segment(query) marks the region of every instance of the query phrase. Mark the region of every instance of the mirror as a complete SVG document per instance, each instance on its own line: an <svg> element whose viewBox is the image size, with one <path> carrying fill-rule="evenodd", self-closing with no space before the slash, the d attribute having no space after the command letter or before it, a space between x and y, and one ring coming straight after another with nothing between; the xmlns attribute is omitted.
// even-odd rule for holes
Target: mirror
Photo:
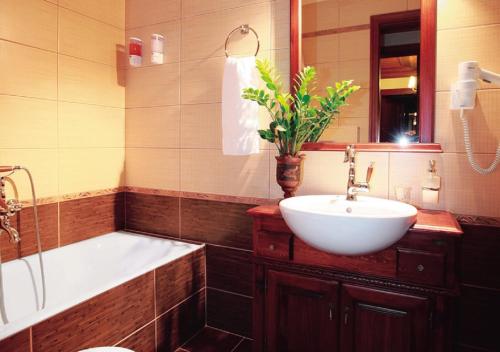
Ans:
<svg viewBox="0 0 500 352"><path fill-rule="evenodd" d="M335 150L335 145L383 143L387 149L387 143L392 143L391 150L400 146L413 149L424 148L428 150L433 141L435 80L436 0L406 0L384 1L362 0L291 0L291 77L304 66L314 66L317 71L319 93L328 85L341 80L351 79L362 88L350 97L348 107L343 108L320 139L319 144L329 145ZM378 149L371 145L369 149ZM309 146L310 150L318 147Z"/></svg>

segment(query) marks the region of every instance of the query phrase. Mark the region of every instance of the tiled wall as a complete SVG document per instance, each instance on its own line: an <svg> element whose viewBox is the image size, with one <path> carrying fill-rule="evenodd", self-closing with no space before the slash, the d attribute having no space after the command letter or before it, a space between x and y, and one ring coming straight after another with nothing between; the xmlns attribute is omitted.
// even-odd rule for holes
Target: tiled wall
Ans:
<svg viewBox="0 0 500 352"><path fill-rule="evenodd" d="M125 11L125 1L71 0L48 1L40 0L3 0L0 13L0 107L0 164L20 164L29 167L35 178L37 194L40 198L118 187L124 183L125 135L125 87L123 71L119 69L119 63L123 58ZM21 199L32 199L27 178L20 173L13 177ZM10 186L9 197L15 195Z"/></svg>
<svg viewBox="0 0 500 352"><path fill-rule="evenodd" d="M79 304L59 314L22 331L11 337L0 341L1 352L73 351L94 347L114 345L131 349L137 352L166 351L173 351L205 326L205 254L202 248Z"/></svg>
<svg viewBox="0 0 500 352"><path fill-rule="evenodd" d="M370 49L370 16L380 14L418 9L420 5L419 1L411 0L397 0L381 1L361 0L340 2L335 0L325 1L304 1L302 8L302 32L307 36L302 40L303 58L304 65L315 66L318 76L318 92L323 92L325 87L342 80L354 80L354 84L358 85L362 88L349 99L349 106L343 108L337 118L322 136L321 140L334 140L339 142L362 143L368 143L369 117ZM313 35L316 31L334 30L337 32L327 35Z"/></svg>

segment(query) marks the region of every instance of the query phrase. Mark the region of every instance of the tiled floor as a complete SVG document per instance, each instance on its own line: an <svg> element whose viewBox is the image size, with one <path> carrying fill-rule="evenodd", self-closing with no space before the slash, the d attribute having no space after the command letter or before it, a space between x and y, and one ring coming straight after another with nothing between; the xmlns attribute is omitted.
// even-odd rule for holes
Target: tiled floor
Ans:
<svg viewBox="0 0 500 352"><path fill-rule="evenodd" d="M206 326L203 330L185 344L175 351L178 352L251 352L252 348L252 341L230 333L212 328Z"/></svg>

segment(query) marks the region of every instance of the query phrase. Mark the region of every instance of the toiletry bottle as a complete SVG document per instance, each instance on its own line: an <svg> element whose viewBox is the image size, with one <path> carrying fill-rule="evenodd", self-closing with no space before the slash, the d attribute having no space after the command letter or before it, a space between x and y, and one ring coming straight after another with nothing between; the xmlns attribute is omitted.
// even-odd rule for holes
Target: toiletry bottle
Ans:
<svg viewBox="0 0 500 352"><path fill-rule="evenodd" d="M439 192L441 185L441 177L437 175L436 166L435 160L429 160L429 166L426 176L422 183L422 200L424 204L438 204L439 198Z"/></svg>

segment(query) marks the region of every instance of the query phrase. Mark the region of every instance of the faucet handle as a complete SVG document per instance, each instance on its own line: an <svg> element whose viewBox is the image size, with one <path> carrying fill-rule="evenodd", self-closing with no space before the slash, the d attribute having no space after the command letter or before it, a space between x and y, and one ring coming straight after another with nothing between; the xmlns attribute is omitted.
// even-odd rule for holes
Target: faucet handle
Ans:
<svg viewBox="0 0 500 352"><path fill-rule="evenodd" d="M346 146L344 161L344 163L349 162L352 157L354 154L355 153L354 146L353 144L350 144Z"/></svg>
<svg viewBox="0 0 500 352"><path fill-rule="evenodd" d="M366 180L367 185L370 181L371 180L374 168L374 162L370 162L370 163L367 170L366 179Z"/></svg>

